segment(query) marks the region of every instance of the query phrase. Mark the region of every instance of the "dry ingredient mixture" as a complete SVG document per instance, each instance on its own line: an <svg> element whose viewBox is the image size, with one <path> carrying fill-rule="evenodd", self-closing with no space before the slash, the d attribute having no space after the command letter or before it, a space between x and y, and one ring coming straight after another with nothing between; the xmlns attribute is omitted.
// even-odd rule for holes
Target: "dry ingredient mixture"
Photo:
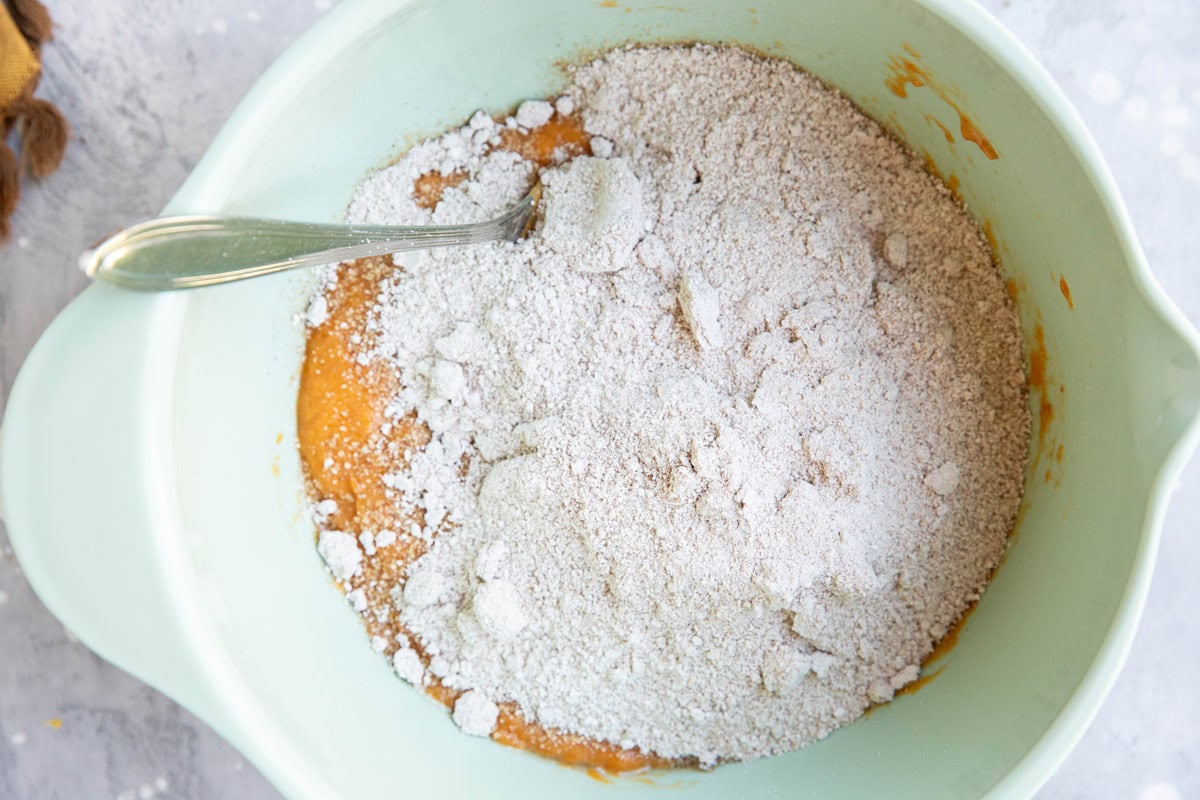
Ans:
<svg viewBox="0 0 1200 800"><path fill-rule="evenodd" d="M340 387L311 408L301 401L301 423L324 414L344 447L307 452L322 555L400 677L444 699L464 732L519 743L555 735L587 753L625 753L617 767L667 761L705 766L792 749L823 737L915 679L923 657L978 595L1001 556L1020 498L1029 429L1018 319L980 231L944 186L846 99L793 66L735 49L698 46L622 48L573 71L573 84L555 102L529 101L503 122L479 112L462 128L421 144L359 186L347 216L354 221L405 225L483 220L514 204L539 177L545 189L535 230L525 240L396 256L396 267L342 266L309 308L310 349L341 331L345 374L375 375L371 387ZM369 390L382 397L376 417L347 428L348 411L328 406ZM558 149L521 147L537 132L554 129Z"/></svg>

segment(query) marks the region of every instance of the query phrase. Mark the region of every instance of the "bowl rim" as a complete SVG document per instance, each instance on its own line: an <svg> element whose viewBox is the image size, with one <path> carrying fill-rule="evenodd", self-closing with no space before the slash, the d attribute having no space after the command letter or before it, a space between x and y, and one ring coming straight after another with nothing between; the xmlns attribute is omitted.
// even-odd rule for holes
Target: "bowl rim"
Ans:
<svg viewBox="0 0 1200 800"><path fill-rule="evenodd" d="M987 792L987 797L1032 796L1054 774L1086 732L1117 679L1131 649L1146 602L1161 537L1164 518L1174 484L1200 442L1200 413L1193 413L1157 469L1146 500L1146 509L1126 584L1108 631L1078 685L1052 723L1013 768ZM1042 111L1048 121L1075 152L1120 243L1123 259L1135 284L1152 313L1168 327L1194 359L1200 359L1200 335L1166 293L1149 267L1116 181L1095 139L1060 86L1026 46L996 18L975 3L956 3L951 0L914 0L964 32L1009 74Z"/></svg>

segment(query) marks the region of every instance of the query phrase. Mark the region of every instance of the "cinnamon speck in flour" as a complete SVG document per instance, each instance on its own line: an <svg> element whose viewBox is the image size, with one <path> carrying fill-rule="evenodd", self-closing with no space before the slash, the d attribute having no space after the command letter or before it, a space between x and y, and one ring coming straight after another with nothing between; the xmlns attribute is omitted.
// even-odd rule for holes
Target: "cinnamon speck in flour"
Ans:
<svg viewBox="0 0 1200 800"><path fill-rule="evenodd" d="M789 750L823 737L915 679L922 658L979 594L1001 556L1020 500L1029 429L1018 320L982 235L945 187L846 99L795 67L735 49L698 46L623 48L574 70L571 87L552 102L525 102L507 122L477 113L466 126L420 145L360 185L348 213L352 221L399 224L457 223L488 218L516 202L539 177L545 189L537 225L526 240L402 255L370 312L359 361L384 365L400 379L388 413L396 421L413 411L432 437L385 476L412 528L367 536L322 529L318 550L348 587L368 560L385 558L398 537L420 539L423 548L386 593L393 607L368 608L361 592L349 601L365 615L397 614L406 634L384 644L400 677L417 686L435 680L458 693L452 716L467 734L491 735L505 702L542 726L705 766ZM541 168L497 147L503 127L536 128L557 113L580 115L593 153ZM431 210L415 201L414 180L431 172L466 175ZM306 315L314 328L328 317L323 294Z"/></svg>

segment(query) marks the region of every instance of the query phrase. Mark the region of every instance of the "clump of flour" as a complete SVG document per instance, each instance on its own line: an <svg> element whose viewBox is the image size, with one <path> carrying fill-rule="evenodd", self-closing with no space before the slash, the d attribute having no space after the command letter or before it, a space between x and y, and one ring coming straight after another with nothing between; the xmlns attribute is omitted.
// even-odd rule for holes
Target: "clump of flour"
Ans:
<svg viewBox="0 0 1200 800"><path fill-rule="evenodd" d="M626 160L618 158L604 159L583 156L575 159L557 169L548 171L543 177L545 213L541 234L541 243L565 259L570 268L586 272L617 272L630 264L634 249L646 232L647 220L643 206L641 183Z"/></svg>
<svg viewBox="0 0 1200 800"><path fill-rule="evenodd" d="M544 169L542 219L527 240L406 255L372 311L373 344L360 355L395 369L404 387L389 409L397 418L414 410L433 438L386 480L423 524L403 533L429 544L390 593L409 640L391 656L398 675L418 686L434 678L461 693L452 716L469 734L488 735L496 725L497 703L512 701L541 725L700 764L762 756L819 739L916 678L922 657L980 592L1002 552L1019 500L1029 426L1017 319L977 228L944 187L843 97L789 65L730 49L696 46L620 50L575 71L573 86L552 104L524 104L508 124L477 113L465 127L414 149L360 186L348 214L352 221L405 224L485 219L519 199L536 177L533 164L495 148L502 125L537 127L555 112L581 114L595 154ZM348 534L326 531L320 547L338 576L351 576L371 554ZM467 175L431 212L413 198L413 180L431 171Z"/></svg>

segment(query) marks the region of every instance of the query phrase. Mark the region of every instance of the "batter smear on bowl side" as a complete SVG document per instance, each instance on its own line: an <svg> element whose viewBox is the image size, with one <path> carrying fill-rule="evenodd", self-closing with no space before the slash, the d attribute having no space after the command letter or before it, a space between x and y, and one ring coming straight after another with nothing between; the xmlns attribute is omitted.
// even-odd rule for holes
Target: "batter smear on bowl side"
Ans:
<svg viewBox="0 0 1200 800"><path fill-rule="evenodd" d="M318 551L400 677L447 703L462 731L612 772L665 764L713 765L786 751L821 738L916 679L920 662L979 594L1002 555L1020 500L1030 425L1017 316L980 230L942 184L844 97L793 66L736 49L701 46L623 48L572 71L572 85L553 102L529 101L503 122L477 112L464 127L423 143L359 186L347 216L354 221L401 224L455 223L487 219L517 201L539 179L544 188L537 224L526 239L349 263L333 268L307 314L310 330L298 404L301 448L319 530Z"/></svg>

